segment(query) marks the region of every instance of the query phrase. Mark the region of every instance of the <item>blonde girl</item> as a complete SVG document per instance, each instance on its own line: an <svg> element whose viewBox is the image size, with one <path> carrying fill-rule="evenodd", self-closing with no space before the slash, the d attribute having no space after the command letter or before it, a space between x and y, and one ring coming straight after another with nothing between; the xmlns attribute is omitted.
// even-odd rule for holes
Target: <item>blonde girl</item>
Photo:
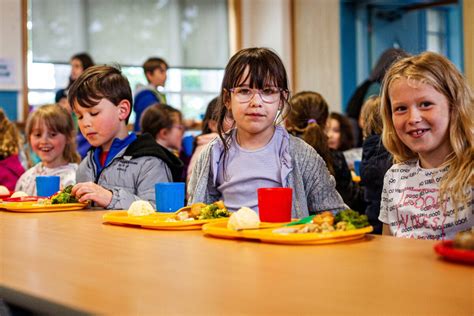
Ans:
<svg viewBox="0 0 474 316"><path fill-rule="evenodd" d="M61 177L60 185L63 187L75 183L76 172L80 158L76 150L75 139L75 130L72 117L66 110L57 105L43 105L28 116L25 133L27 137L28 144L36 155L40 158L40 162L25 172L20 178L15 188L16 191L22 191L35 197L36 193L35 177L39 175L57 175Z"/></svg>
<svg viewBox="0 0 474 316"><path fill-rule="evenodd" d="M330 175L323 160L314 149L299 138L289 135L283 127L279 125L283 113L287 111L289 93L286 71L280 58L271 50L264 48L247 48L236 53L230 60L226 68L222 84L221 94L217 105L218 139L213 140L201 153L195 166L188 187L189 203L201 202L209 203L222 199L231 212L246 206L258 211L257 194L256 190L261 187L289 187L293 189L293 217L301 217L325 210L338 211L346 207L336 190L334 180ZM225 120L232 119L234 128L226 133Z"/></svg>
<svg viewBox="0 0 474 316"><path fill-rule="evenodd" d="M397 236L430 239L452 238L456 232L469 229L473 226L473 174L474 164L473 131L474 103L471 89L463 76L449 60L436 53L426 52L419 55L403 59L392 66L385 77L382 92L382 118L384 125L382 137L384 145L393 156L396 163L387 173L384 180L381 209L379 218L384 224L384 232Z"/></svg>

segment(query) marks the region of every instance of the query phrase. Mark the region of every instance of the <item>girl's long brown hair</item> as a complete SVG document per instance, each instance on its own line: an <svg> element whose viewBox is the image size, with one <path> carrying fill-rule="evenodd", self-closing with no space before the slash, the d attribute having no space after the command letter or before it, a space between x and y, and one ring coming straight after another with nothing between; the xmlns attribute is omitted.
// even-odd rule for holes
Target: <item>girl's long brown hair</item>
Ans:
<svg viewBox="0 0 474 316"><path fill-rule="evenodd" d="M322 95L316 92L310 91L303 91L294 95L290 100L291 109L285 121L285 124L288 131L295 136L300 137L307 143L313 147L323 159L326 163L327 167L332 175L334 175L333 161L330 150L328 146L328 141L327 136L324 130L329 114L329 107L326 101Z"/></svg>
<svg viewBox="0 0 474 316"><path fill-rule="evenodd" d="M221 92L218 98L216 107L217 119L217 128L219 136L224 145L224 151L223 155L224 159L224 171L226 157L230 146L231 138L226 133L224 123L226 119L232 118L232 115L225 105L231 100L230 89L237 87L249 78L249 87L254 88L262 89L266 86L275 86L281 88L281 110L277 119L277 123L279 117L284 118L287 112L289 95L287 74L283 62L276 53L267 48L247 48L241 50L231 57L226 67L221 88ZM243 76L248 67L248 71L247 78ZM232 126L235 127L235 120Z"/></svg>

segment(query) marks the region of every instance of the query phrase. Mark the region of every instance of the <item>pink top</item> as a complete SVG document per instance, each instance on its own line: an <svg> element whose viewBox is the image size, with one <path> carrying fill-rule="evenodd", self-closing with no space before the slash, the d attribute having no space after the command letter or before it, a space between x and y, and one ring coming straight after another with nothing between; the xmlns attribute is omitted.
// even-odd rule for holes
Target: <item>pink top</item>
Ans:
<svg viewBox="0 0 474 316"><path fill-rule="evenodd" d="M16 183L20 177L25 171L25 170L21 164L18 155L12 155L0 161L0 185L6 186L10 191L14 191Z"/></svg>

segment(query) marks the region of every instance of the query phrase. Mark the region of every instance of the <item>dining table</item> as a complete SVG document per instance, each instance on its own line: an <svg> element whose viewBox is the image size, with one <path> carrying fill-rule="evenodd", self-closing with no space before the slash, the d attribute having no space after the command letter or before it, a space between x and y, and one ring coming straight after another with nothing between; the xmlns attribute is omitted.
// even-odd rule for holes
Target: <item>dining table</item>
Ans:
<svg viewBox="0 0 474 316"><path fill-rule="evenodd" d="M201 230L161 230L103 223L104 209L40 213L0 212L0 298L9 305L16 306L35 313L50 315L265 315L474 315L473 287L474 275L473 266L448 261L439 256L433 249L438 241L407 239L369 234L358 240L317 245L286 245L236 239L217 238L204 235Z"/></svg>

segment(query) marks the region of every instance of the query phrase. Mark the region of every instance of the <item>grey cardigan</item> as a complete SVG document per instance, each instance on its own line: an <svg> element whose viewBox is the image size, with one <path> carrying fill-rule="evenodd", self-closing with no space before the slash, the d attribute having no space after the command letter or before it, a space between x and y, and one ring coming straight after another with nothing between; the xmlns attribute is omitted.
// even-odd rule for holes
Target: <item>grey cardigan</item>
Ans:
<svg viewBox="0 0 474 316"><path fill-rule="evenodd" d="M335 188L335 180L330 174L324 161L314 149L302 140L289 134L285 130L280 158L282 163L282 172L283 186L293 188L293 199L292 214L293 218L299 218L327 210L334 212L348 208ZM188 204L199 202L208 204L221 199L220 193L216 190L216 176L212 170L218 170L218 166L224 147L220 139L216 138L203 149L197 161L188 185Z"/></svg>

